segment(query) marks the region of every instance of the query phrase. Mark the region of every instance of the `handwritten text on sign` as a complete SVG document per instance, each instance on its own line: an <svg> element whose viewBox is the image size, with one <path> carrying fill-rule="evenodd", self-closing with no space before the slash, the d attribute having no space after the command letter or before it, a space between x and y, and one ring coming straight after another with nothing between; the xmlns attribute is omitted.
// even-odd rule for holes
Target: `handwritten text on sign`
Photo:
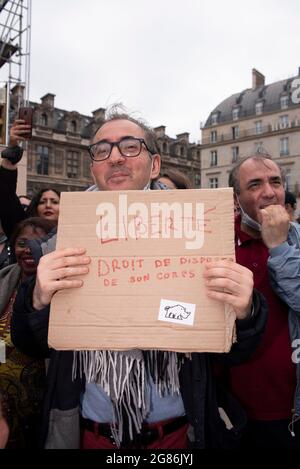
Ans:
<svg viewBox="0 0 300 469"><path fill-rule="evenodd" d="M141 257L137 258L133 257L119 258L98 258L98 276L106 287L110 287L119 286L121 281L124 287L126 284L144 283L152 280L163 281L180 278L185 279L193 279L200 275L199 270L192 269L194 265L202 265L211 262L212 258L201 256L197 257L184 256L175 258L159 258L147 259L147 266L146 265L146 259ZM230 259L228 257L214 257L213 260L224 259ZM124 272L127 274L124 286ZM118 278L118 274L122 274L122 278ZM147 267L150 271L147 271ZM149 268L150 261L150 269Z"/></svg>

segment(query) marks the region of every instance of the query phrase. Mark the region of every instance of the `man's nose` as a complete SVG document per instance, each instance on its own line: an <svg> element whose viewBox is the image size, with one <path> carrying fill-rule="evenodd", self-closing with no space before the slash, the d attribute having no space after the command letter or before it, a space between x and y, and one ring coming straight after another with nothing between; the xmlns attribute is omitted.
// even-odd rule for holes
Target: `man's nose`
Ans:
<svg viewBox="0 0 300 469"><path fill-rule="evenodd" d="M114 145L111 151L110 157L109 157L108 161L112 164L123 164L126 158L121 154L119 149L117 145Z"/></svg>
<svg viewBox="0 0 300 469"><path fill-rule="evenodd" d="M267 182L264 186L263 194L265 197L272 198L276 195L275 191L272 185L268 183Z"/></svg>

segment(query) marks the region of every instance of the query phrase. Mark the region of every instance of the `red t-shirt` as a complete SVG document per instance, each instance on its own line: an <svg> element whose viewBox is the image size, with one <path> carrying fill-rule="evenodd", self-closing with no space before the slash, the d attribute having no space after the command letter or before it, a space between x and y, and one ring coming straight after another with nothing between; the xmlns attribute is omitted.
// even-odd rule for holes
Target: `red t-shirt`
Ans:
<svg viewBox="0 0 300 469"><path fill-rule="evenodd" d="M244 407L250 419L261 420L277 420L290 418L293 405L293 398L296 385L296 370L291 358L292 354L288 328L288 309L272 289L269 281L267 263L269 251L261 239L254 239L240 230L240 219L236 219L236 258L238 263L247 267L254 273L254 287L265 296L268 304L268 318L265 331L260 344L249 361L242 365L230 369L232 391Z"/></svg>

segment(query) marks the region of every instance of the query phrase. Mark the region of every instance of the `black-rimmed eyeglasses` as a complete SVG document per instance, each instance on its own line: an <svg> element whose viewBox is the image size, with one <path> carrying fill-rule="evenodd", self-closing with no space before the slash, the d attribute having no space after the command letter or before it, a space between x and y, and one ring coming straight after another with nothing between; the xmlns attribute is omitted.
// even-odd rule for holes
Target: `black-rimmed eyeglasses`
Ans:
<svg viewBox="0 0 300 469"><path fill-rule="evenodd" d="M97 161L102 161L110 157L113 147L117 146L119 151L122 156L130 158L139 156L142 150L142 146L143 144L149 153L154 154L154 152L150 150L146 143L144 139L140 138L132 137L125 137L120 140L116 142L109 142L105 140L100 141L88 146L89 153L92 160Z"/></svg>

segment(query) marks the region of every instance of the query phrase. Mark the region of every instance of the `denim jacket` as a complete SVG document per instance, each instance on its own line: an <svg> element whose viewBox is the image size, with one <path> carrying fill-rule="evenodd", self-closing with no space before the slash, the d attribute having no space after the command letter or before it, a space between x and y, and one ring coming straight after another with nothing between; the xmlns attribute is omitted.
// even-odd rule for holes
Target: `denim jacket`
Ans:
<svg viewBox="0 0 300 469"><path fill-rule="evenodd" d="M291 223L290 229L288 235L287 241L276 247L270 250L270 256L268 260L268 265L271 283L274 290L278 295L288 306L289 310L289 314L288 318L291 343L293 349L300 344L300 225L296 223ZM297 383L294 398L294 418L300 418L300 361L299 358L296 362Z"/></svg>

